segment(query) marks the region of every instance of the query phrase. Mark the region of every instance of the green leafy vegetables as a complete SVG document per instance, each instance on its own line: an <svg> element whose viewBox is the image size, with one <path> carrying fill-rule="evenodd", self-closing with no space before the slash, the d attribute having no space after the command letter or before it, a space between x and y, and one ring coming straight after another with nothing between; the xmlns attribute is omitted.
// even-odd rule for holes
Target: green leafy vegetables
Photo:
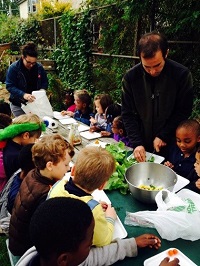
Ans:
<svg viewBox="0 0 200 266"><path fill-rule="evenodd" d="M110 190L119 189L120 193L125 194L127 194L128 190L128 185L124 177L127 168L131 166L132 165L137 163L136 159L132 158L126 159L130 155L130 151L128 151L124 143L120 141L120 142L117 143L107 144L105 148L108 151L112 154L116 161L116 170L111 176L109 179L105 188L106 190ZM152 157L151 162L155 161Z"/></svg>

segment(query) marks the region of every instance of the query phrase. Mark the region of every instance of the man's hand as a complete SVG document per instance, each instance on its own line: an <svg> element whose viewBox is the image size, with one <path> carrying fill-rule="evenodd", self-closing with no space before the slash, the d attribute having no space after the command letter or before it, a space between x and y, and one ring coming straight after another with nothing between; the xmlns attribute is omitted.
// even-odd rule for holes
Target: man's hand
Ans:
<svg viewBox="0 0 200 266"><path fill-rule="evenodd" d="M23 95L23 98L29 102L32 102L36 99L34 95L26 93Z"/></svg>
<svg viewBox="0 0 200 266"><path fill-rule="evenodd" d="M143 235L136 237L135 240L138 247L141 248L149 246L151 248L153 247L157 249L161 247L161 240L156 236L152 234L143 234Z"/></svg>
<svg viewBox="0 0 200 266"><path fill-rule="evenodd" d="M156 152L159 152L162 147L166 146L166 143L160 139L161 138L156 137L153 142L154 150L155 148Z"/></svg>
<svg viewBox="0 0 200 266"><path fill-rule="evenodd" d="M178 258L174 258L173 260L169 262L170 259L167 257L166 258L162 260L159 266L178 266L179 264L179 259Z"/></svg>
<svg viewBox="0 0 200 266"><path fill-rule="evenodd" d="M146 158L146 152L144 147L142 146L138 146L134 149L133 154L135 159L139 162L145 162Z"/></svg>

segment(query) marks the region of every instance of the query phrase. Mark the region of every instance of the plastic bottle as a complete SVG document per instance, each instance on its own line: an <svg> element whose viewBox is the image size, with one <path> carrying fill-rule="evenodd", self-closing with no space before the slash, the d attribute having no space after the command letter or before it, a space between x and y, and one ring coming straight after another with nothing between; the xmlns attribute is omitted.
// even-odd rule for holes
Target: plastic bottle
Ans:
<svg viewBox="0 0 200 266"><path fill-rule="evenodd" d="M77 145L81 144L82 143L82 139L78 129L78 123L73 123L72 125L71 123L71 128L69 133L69 137L68 137L70 144L74 146Z"/></svg>

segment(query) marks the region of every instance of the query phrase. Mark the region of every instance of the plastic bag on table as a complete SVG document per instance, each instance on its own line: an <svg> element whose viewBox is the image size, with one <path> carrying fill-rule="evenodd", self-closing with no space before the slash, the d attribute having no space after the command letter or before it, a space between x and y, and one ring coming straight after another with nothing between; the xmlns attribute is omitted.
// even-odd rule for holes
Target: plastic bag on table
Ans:
<svg viewBox="0 0 200 266"><path fill-rule="evenodd" d="M126 212L125 223L127 225L155 228L163 239L166 239L172 241L176 239L180 238L193 241L200 239L200 213L195 206L192 200L184 201L176 195L169 191L165 190L167 193L160 191L157 195L156 201L158 205L158 209L155 211L143 211L134 213Z"/></svg>
<svg viewBox="0 0 200 266"><path fill-rule="evenodd" d="M53 112L52 107L46 94L46 91L44 90L41 90L37 91L33 91L32 94L37 98L33 101L35 102L29 102L25 105L22 104L22 108L25 113L33 113L37 115L41 118L42 118L45 116L53 117Z"/></svg>

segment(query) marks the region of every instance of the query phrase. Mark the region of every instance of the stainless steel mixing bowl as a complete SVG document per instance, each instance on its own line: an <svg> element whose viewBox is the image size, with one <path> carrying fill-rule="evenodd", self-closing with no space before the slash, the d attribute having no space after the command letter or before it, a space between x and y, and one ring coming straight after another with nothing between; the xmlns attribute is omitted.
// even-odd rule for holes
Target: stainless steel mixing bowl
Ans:
<svg viewBox="0 0 200 266"><path fill-rule="evenodd" d="M172 191L177 181L177 176L175 172L171 169L168 167L161 164L154 163L150 162L141 162L143 163L138 163L133 165L126 170L125 174L125 178L129 186L130 191L133 197L142 202L150 204L155 203L155 198L156 194L160 191L151 190L147 190L139 188L138 186L143 185L148 185L146 186L152 185L156 187L160 187L170 190L168 191Z"/></svg>

